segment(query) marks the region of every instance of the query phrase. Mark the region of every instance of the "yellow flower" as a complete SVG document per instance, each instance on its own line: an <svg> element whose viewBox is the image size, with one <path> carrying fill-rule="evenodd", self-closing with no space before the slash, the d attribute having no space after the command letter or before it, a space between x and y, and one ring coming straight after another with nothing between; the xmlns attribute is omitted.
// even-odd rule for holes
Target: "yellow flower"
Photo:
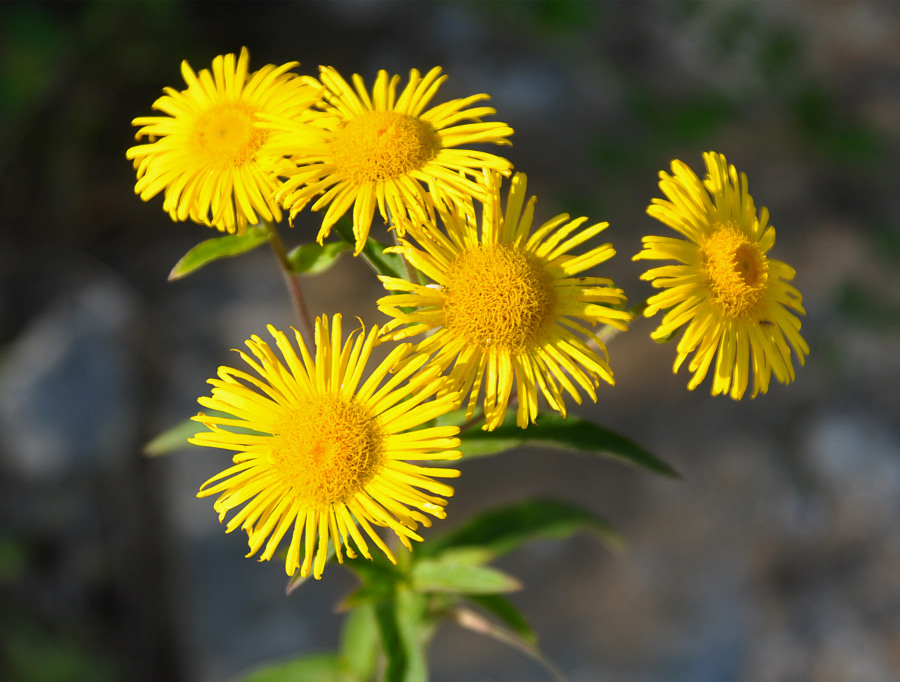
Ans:
<svg viewBox="0 0 900 682"><path fill-rule="evenodd" d="M675 373L689 354L694 353L687 369L694 373L687 387L692 390L703 381L715 357L711 395L730 393L735 401L744 395L751 374L754 380L753 396L767 391L771 373L783 384L795 378L788 342L802 365L810 349L799 333L801 322L789 309L804 315L801 294L789 283L796 272L784 263L765 256L775 243L775 229L768 225L768 209L762 208L758 217L745 174L738 175L734 165L727 165L724 155L710 152L703 154L708 173L703 183L683 161L672 161L672 176L660 171L660 188L669 200L654 199L646 212L687 238L643 237L643 249L634 259L674 260L680 264L657 267L641 275L663 291L649 298L645 316L651 316L661 310L667 310L659 327L650 335L655 339L666 339L685 327L676 349Z"/></svg>
<svg viewBox="0 0 900 682"><path fill-rule="evenodd" d="M569 219L567 214L558 215L531 233L535 196L523 208L527 177L519 172L513 177L504 216L500 208L500 176L486 173L489 200L484 206L480 239L472 204L438 206L445 233L433 221L411 232L420 248L403 239L396 249L435 284L423 286L400 279L381 277L387 290L403 292L379 299L378 308L394 319L385 327L388 338L405 338L425 332L433 332L416 346L419 353L435 355L434 362L445 369L453 363L450 378L464 397L468 392L467 419L472 417L483 384L485 429L492 430L502 423L515 385L518 391L517 425L524 428L537 417L539 391L551 407L565 416L564 390L578 403L582 401L576 384L595 401L599 379L614 383L604 342L586 325L607 324L625 331L631 314L614 306L624 303L625 295L606 278L575 276L611 257L615 252L610 244L599 245L578 256L568 252L605 230L607 222L581 228L586 218Z"/></svg>
<svg viewBox="0 0 900 682"><path fill-rule="evenodd" d="M210 397L199 398L200 404L227 416L197 415L194 419L209 428L188 440L197 445L235 450L234 465L211 478L200 488L199 497L219 494L214 506L222 522L227 512L244 505L228 522L227 533L239 527L249 533L249 557L264 547L259 560L269 560L286 534L290 536L285 565L287 574L322 576L330 541L339 561L343 561L342 545L351 559L359 552L369 560L368 538L395 563L394 555L371 526L390 527L408 549L420 537L415 531L420 523L429 527L430 519L421 512L444 519L445 497L453 495L453 488L433 479L458 477L458 470L410 463L425 460L451 460L460 457L456 427L417 427L454 408L457 396L450 394L432 399L446 382L435 368L421 370L425 360L405 359L410 344L398 345L364 382L363 373L378 334L378 326L342 344L341 315L334 315L330 332L327 317L317 319L315 360L297 332L299 356L285 334L268 326L284 361L257 335L246 342L251 354L239 353L256 375L226 367L220 368Z"/></svg>
<svg viewBox="0 0 900 682"><path fill-rule="evenodd" d="M295 160L297 168L290 173L278 195L292 219L316 196L312 211L328 206L317 237L321 243L337 220L353 206L353 225L357 253L362 249L370 229L376 205L385 221L392 220L401 236L409 223L422 223L431 212L426 197L426 187L447 194L451 200L482 196L483 189L474 179L487 167L506 174L512 169L508 161L491 153L459 148L465 145L487 143L506 145L513 130L504 123L482 122L480 117L496 113L492 107L470 106L489 97L483 94L452 100L424 110L446 78L436 66L423 77L412 69L409 82L397 98L396 90L401 77L379 70L370 98L361 76L353 75L353 88L331 67L321 67L321 80L326 89L324 97L327 103L310 123L281 116L264 116L279 151Z"/></svg>
<svg viewBox="0 0 900 682"><path fill-rule="evenodd" d="M281 219L280 208L273 196L280 183L277 176L292 164L273 153L267 144L269 133L254 126L261 112L296 117L318 99L320 88L314 79L298 77L286 72L298 65L295 61L280 66L268 65L248 75L249 52L243 48L238 59L232 54L215 57L211 71L203 69L197 75L184 60L181 69L187 88L180 92L168 87L152 107L166 115L134 118L133 124L140 127L136 134L136 141L147 140L127 150L126 157L134 161L137 174L136 192L145 202L164 190L165 196L163 207L174 221L192 220L231 233L242 233L247 224Z"/></svg>

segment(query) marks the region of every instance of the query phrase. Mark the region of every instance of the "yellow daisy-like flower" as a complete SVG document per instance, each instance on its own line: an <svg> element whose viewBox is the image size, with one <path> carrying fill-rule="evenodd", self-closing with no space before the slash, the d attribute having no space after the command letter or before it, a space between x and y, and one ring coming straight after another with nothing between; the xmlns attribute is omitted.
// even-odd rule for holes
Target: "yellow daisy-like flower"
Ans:
<svg viewBox="0 0 900 682"><path fill-rule="evenodd" d="M708 173L703 183L684 162L672 161L672 175L660 171L660 188L668 199L654 199L646 212L683 235L686 239L652 236L643 238L643 249L634 259L675 260L680 264L653 268L641 276L663 291L650 298L644 315L651 316L661 310L667 310L659 327L650 335L655 339L667 339L685 326L678 344L674 369L675 373L690 353L694 354L687 368L694 374L687 387L693 389L702 382L716 356L711 393L715 395L729 393L734 400L742 398L753 375L753 396L767 391L771 373L784 384L795 378L788 342L802 365L810 349L799 333L801 322L790 310L804 314L801 294L789 283L794 277L795 269L766 255L775 243L775 229L768 224L768 210L763 206L758 215L744 173L739 176L734 166L726 163L725 155L710 152L703 154Z"/></svg>
<svg viewBox="0 0 900 682"><path fill-rule="evenodd" d="M136 192L145 202L164 190L165 196L163 207L174 221L192 220L231 233L241 233L248 224L281 219L281 210L273 195L280 184L279 175L291 167L290 162L271 151L268 142L269 132L254 126L262 112L297 117L318 99L321 89L316 80L288 73L298 62L290 62L280 66L268 65L253 73L248 73L249 54L245 47L237 60L234 54L218 56L212 61L212 71L205 69L196 74L185 60L180 69L188 87L180 92L168 87L152 107L166 115L134 118L133 124L140 127L136 134L136 141L147 140L127 150L126 157L134 161L137 175Z"/></svg>
<svg viewBox="0 0 900 682"><path fill-rule="evenodd" d="M228 522L227 533L239 527L249 533L249 557L264 547L259 560L270 560L285 535L291 534L285 563L286 573L321 577L331 543L339 561L343 561L342 545L351 559L359 552L371 560L367 539L373 542L394 563L396 558L372 526L390 527L408 549L420 536L415 532L419 524L431 525L426 513L444 519L445 497L453 495L453 488L433 479L458 477L460 471L443 467L426 467L410 462L459 459L457 427L418 427L454 408L458 396L450 394L434 397L447 382L434 367L423 371L424 359L407 359L409 344L400 345L363 381L364 369L378 336L378 327L349 338L342 347L341 316L334 315L330 332L327 317L317 318L315 360L310 355L300 334L296 333L299 356L286 335L268 326L284 361L257 335L246 342L251 354L239 353L256 375L226 367L220 368L210 397L199 398L200 405L231 416L197 415L194 419L209 428L188 440L197 445L235 450L234 465L211 478L201 487L198 497L219 495L214 506L222 522L227 512L244 505Z"/></svg>
<svg viewBox="0 0 900 682"><path fill-rule="evenodd" d="M380 70L370 96L360 75L353 75L353 88L331 67L321 67L321 80L325 88L325 107L309 122L277 116L264 116L280 152L291 157L297 164L278 194L292 218L317 196L312 211L328 206L317 238L321 243L337 220L353 206L353 225L357 253L362 249L370 229L376 205L386 223L391 220L401 236L409 223L423 222L431 214L425 188L448 194L450 200L484 196L477 178L486 167L508 175L512 166L506 159L486 152L460 148L467 144L488 143L507 145L513 130L504 123L481 121L481 117L496 113L492 107L471 105L489 98L483 93L426 108L446 78L437 66L423 76L412 69L409 82L398 97L396 90L401 77Z"/></svg>
<svg viewBox="0 0 900 682"><path fill-rule="evenodd" d="M468 393L467 418L472 418L483 384L485 429L492 430L502 423L515 385L518 391L517 425L524 428L537 417L539 391L553 409L565 415L564 390L578 403L582 402L577 385L595 401L599 379L614 383L604 343L587 325L607 324L624 331L632 315L616 306L623 304L626 296L609 279L576 275L611 258L615 252L610 244L599 245L578 256L569 252L600 233L609 223L582 227L587 218L570 219L566 213L555 217L531 233L535 196L525 204L526 176L517 172L511 184L504 215L500 207L500 176L486 173L489 200L484 206L480 238L472 204L439 206L444 232L433 221L411 232L420 248L403 239L396 249L434 283L424 286L400 279L381 277L386 290L404 292L380 298L378 308L394 319L385 327L388 338L405 338L425 332L433 332L417 345L417 351L434 357L435 363L445 369L453 363L449 377L464 396Z"/></svg>

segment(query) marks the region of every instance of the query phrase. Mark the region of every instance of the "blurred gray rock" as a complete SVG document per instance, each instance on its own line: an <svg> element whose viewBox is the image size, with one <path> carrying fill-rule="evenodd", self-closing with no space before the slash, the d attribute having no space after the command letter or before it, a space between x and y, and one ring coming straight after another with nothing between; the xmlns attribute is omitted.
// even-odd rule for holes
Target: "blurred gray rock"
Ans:
<svg viewBox="0 0 900 682"><path fill-rule="evenodd" d="M112 280L101 280L60 295L43 314L39 315L4 354L0 363L0 447L6 453L0 467L27 478L59 478L78 470L102 466L112 460L135 430L135 390L126 341L134 322L135 304L125 287Z"/></svg>

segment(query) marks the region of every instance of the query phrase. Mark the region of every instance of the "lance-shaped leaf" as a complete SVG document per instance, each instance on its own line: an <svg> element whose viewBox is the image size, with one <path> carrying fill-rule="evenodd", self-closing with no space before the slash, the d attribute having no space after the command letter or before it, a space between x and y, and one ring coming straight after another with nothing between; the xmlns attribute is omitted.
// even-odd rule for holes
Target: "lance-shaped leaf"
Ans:
<svg viewBox="0 0 900 682"><path fill-rule="evenodd" d="M589 511L570 503L548 499L534 499L486 512L475 517L459 528L446 534L430 539L417 550L418 557L435 557L450 549L475 546L493 552L494 556L503 555L530 541L550 538L561 539L583 530L598 533L612 549L619 549L622 544L620 536L606 521Z"/></svg>
<svg viewBox="0 0 900 682"><path fill-rule="evenodd" d="M199 431L203 430L203 426L195 421L188 419L170 428L156 436L144 446L143 451L144 455L152 457L168 454L181 449L195 447L186 440L192 437Z"/></svg>
<svg viewBox="0 0 900 682"><path fill-rule="evenodd" d="M321 244L315 242L298 246L288 253L287 260L292 272L311 275L321 273L333 266L344 252L350 249L351 245L344 241Z"/></svg>
<svg viewBox="0 0 900 682"><path fill-rule="evenodd" d="M521 637L515 632L507 629L492 621L481 614L465 607L458 607L449 614L451 618L461 626L474 632L491 637L528 655L543 666L556 682L565 682L565 678L556 666L539 650L535 644Z"/></svg>
<svg viewBox="0 0 900 682"><path fill-rule="evenodd" d="M525 642L531 645L536 645L537 641L536 635L524 617L509 599L500 594L468 594L466 599L482 608L500 620Z"/></svg>
<svg viewBox="0 0 900 682"><path fill-rule="evenodd" d="M196 447L189 443L187 439L207 429L202 423L194 419L190 418L170 428L156 436L144 446L143 451L145 455L154 457L171 453L180 449ZM261 433L248 428L233 426L228 426L228 430L235 433L254 434ZM232 415L216 410L207 410L204 414L212 416L231 417Z"/></svg>
<svg viewBox="0 0 900 682"><path fill-rule="evenodd" d="M420 592L433 592L467 594L491 594L511 592L521 589L521 584L517 579L498 569L486 566L459 563L442 556L435 560L422 560L415 563L411 572L411 578L413 589Z"/></svg>
<svg viewBox="0 0 900 682"><path fill-rule="evenodd" d="M427 678L427 663L424 645L425 625L423 621L425 609L425 598L399 584L392 599L379 602L375 608L376 620L381 638L382 648L387 660L384 676L385 682L425 682Z"/></svg>
<svg viewBox="0 0 900 682"><path fill-rule="evenodd" d="M317 654L283 662L265 665L255 670L242 678L242 682L344 682L341 673L339 658L332 654Z"/></svg>
<svg viewBox="0 0 900 682"><path fill-rule="evenodd" d="M375 674L379 649L379 635L374 606L370 604L363 604L350 612L345 623L341 643L340 656L341 670L347 682L367 682L373 678Z"/></svg>
<svg viewBox="0 0 900 682"><path fill-rule="evenodd" d="M180 279L208 264L219 259L236 256L254 249L269 239L270 232L267 226L255 226L247 228L242 235L228 235L203 241L194 247L178 261L170 273L168 279L172 281Z"/></svg>
<svg viewBox="0 0 900 682"><path fill-rule="evenodd" d="M451 411L437 417L435 421L438 426L446 425L463 426L468 420L466 418L466 409L464 406L463 408ZM479 417L481 413L479 410Z"/></svg>
<svg viewBox="0 0 900 682"><path fill-rule="evenodd" d="M588 421L574 417L565 418L556 414L541 413L537 422L524 429L519 428L511 418L493 431L485 431L475 428L466 429L460 433L461 444L459 450L466 456L481 456L493 454L519 446L545 446L558 447L586 453L608 456L642 467L656 473L672 477L679 477L678 473L670 466L657 458L638 444L611 430Z"/></svg>
<svg viewBox="0 0 900 682"><path fill-rule="evenodd" d="M368 560L362 557L351 558L345 558L344 565L354 571L361 581L361 586L345 597L338 606L338 610L348 610L357 608L362 604L379 602L392 598L396 584L405 577L404 570L400 565L394 566L383 555L373 554L373 560Z"/></svg>
<svg viewBox="0 0 900 682"><path fill-rule="evenodd" d="M383 253L387 246L370 237L366 241L360 254L378 274L391 277L405 279L406 273L401 255L394 253ZM355 239L352 229L352 223L348 220L339 220L333 229L347 245L355 245Z"/></svg>

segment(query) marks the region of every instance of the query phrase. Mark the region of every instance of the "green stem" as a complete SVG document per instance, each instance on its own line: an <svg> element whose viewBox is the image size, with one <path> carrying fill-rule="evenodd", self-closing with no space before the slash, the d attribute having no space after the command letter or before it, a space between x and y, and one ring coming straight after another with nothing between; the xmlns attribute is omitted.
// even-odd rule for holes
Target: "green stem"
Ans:
<svg viewBox="0 0 900 682"><path fill-rule="evenodd" d="M613 338L623 331L608 324L598 331L597 336L606 344ZM643 302L629 309L629 311L635 319L642 315L647 306L647 301L643 301Z"/></svg>
<svg viewBox="0 0 900 682"><path fill-rule="evenodd" d="M269 230L269 242L284 276L294 307L298 315L301 336L309 343L314 343L314 328L302 291L298 275L292 271L287 258L287 253L278 231L274 224L266 223Z"/></svg>

